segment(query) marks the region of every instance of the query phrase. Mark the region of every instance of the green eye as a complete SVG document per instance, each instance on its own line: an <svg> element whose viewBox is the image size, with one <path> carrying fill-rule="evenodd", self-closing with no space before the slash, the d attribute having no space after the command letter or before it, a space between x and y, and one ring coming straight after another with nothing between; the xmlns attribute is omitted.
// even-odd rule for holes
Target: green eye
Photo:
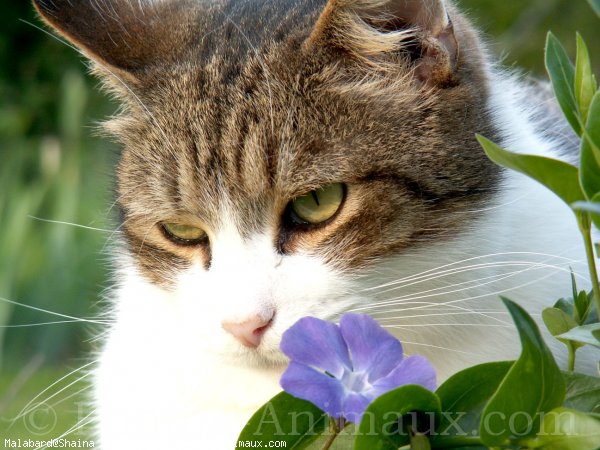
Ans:
<svg viewBox="0 0 600 450"><path fill-rule="evenodd" d="M174 223L162 223L161 225L167 237L179 244L190 245L198 244L206 238L206 233L200 228L193 226Z"/></svg>
<svg viewBox="0 0 600 450"><path fill-rule="evenodd" d="M310 192L292 201L291 205L292 219L298 223L319 224L331 218L338 210L344 199L344 186L340 183L334 183Z"/></svg>

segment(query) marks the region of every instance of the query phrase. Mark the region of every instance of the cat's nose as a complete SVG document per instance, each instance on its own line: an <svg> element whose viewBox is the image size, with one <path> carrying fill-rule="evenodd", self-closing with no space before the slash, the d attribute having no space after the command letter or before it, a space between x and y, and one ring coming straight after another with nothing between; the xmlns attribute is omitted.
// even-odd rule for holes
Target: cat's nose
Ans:
<svg viewBox="0 0 600 450"><path fill-rule="evenodd" d="M232 335L243 345L250 348L256 348L259 346L265 332L270 326L273 320L273 314L269 314L268 317L263 317L259 315L254 315L244 321L240 322L223 321L222 326L226 331Z"/></svg>

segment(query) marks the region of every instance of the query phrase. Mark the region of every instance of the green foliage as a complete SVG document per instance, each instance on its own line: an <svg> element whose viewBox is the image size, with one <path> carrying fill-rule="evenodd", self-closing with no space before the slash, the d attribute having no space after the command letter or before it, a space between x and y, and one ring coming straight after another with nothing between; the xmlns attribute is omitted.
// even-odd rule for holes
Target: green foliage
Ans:
<svg viewBox="0 0 600 450"><path fill-rule="evenodd" d="M558 40L552 33L548 33L546 45L545 62L547 71L550 77L555 94L559 104L565 116L573 129L581 136L581 122L578 116L577 96L575 92L575 70L565 50Z"/></svg>
<svg viewBox="0 0 600 450"><path fill-rule="evenodd" d="M429 431L434 429L436 421L439 417L441 412L440 400L438 396L423 387L415 385L406 385L382 395L369 405L359 426L353 449L358 450L394 450L411 442L411 438L423 431ZM419 428L424 425L424 430Z"/></svg>
<svg viewBox="0 0 600 450"><path fill-rule="evenodd" d="M575 67L559 41L549 32L546 47L546 65L556 97L572 129L581 137L579 166L553 159L532 155L516 154L503 149L485 138L478 136L479 141L490 159L502 166L522 173L543 184L571 207L577 219L586 250L592 288L590 293L578 293L573 279L573 303L575 307L567 310L564 301L558 303L551 309L544 310L543 317L550 332L568 346L570 356L569 369L574 369L576 351L580 344L600 345L600 333L594 324L587 323L593 296L596 303L596 311L600 311L600 287L591 234L592 222L600 226L600 107L600 92L593 74L588 49L581 37L577 35L577 56Z"/></svg>
<svg viewBox="0 0 600 450"><path fill-rule="evenodd" d="M577 50L575 76L575 90L576 102L579 106L580 113L583 123L587 120L589 108L597 88L597 83L594 75L592 71L591 63L587 47L581 35L577 32Z"/></svg>
<svg viewBox="0 0 600 450"><path fill-rule="evenodd" d="M541 431L535 439L527 443L528 447L533 449L550 450L597 450L600 439L600 421L597 417L585 414L575 410L564 408L556 408L545 415L541 427Z"/></svg>
<svg viewBox="0 0 600 450"><path fill-rule="evenodd" d="M574 273L571 272L573 298L563 298L559 299L552 308L547 308L543 311L542 316L544 323L552 335L567 346L569 353L569 370L574 370L576 351L590 341L582 341L568 337L571 330L576 330L579 326L596 322L598 318L596 306L594 302L593 294L584 290L578 292ZM569 336L577 336L575 333Z"/></svg>
<svg viewBox="0 0 600 450"><path fill-rule="evenodd" d="M461 429L461 433L471 436L479 434L480 420L484 409L513 365L511 361L486 363L468 368L454 375L438 388L436 392L441 401L443 411L454 411L461 412L460 416L454 417L444 415L438 425L439 434L433 437L434 446L437 440L442 439L447 436L454 435Z"/></svg>
<svg viewBox="0 0 600 450"><path fill-rule="evenodd" d="M256 412L248 422L239 436L239 440L254 442L258 440L263 440L267 437L273 437L273 439L282 440L286 443L286 448L308 448L307 446L329 431L327 415L310 402L293 397L287 393L283 392L274 397Z"/></svg>
<svg viewBox="0 0 600 450"><path fill-rule="evenodd" d="M493 446L501 445L509 437L511 432L521 436L528 436L536 431L539 414L550 410L561 405L565 396L565 384L559 369L549 349L545 344L535 323L522 308L507 299L503 300L518 328L523 350L519 358L513 365L487 405L482 415L483 419L480 428L481 439L486 445ZM510 421L518 414L523 414L518 420L511 425ZM520 395L513 395L518 391Z"/></svg>
<svg viewBox="0 0 600 450"><path fill-rule="evenodd" d="M541 183L551 190L569 205L575 202L586 199L580 186L578 176L578 171L576 167L570 164L543 156L518 154L505 150L482 136L477 135L477 139L490 159L500 165L527 175L532 178Z"/></svg>

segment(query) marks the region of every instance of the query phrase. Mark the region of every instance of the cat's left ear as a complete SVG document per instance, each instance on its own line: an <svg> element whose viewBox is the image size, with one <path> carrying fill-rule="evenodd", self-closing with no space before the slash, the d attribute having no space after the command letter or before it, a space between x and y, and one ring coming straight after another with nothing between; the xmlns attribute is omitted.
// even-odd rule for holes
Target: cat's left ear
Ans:
<svg viewBox="0 0 600 450"><path fill-rule="evenodd" d="M451 20L444 0L329 0L327 4L305 44L305 49L309 51L316 46L325 46L345 51L367 61L381 61L381 56L391 52L403 52L413 65L415 75L421 82L432 85L438 85L446 83L451 79L457 65L459 54L459 47Z"/></svg>
<svg viewBox="0 0 600 450"><path fill-rule="evenodd" d="M191 32L194 28L199 10L191 0L32 0L41 18L95 63L101 74L105 76L115 76L124 81L135 84L143 73L150 68L174 61L191 46L190 42L196 34Z"/></svg>

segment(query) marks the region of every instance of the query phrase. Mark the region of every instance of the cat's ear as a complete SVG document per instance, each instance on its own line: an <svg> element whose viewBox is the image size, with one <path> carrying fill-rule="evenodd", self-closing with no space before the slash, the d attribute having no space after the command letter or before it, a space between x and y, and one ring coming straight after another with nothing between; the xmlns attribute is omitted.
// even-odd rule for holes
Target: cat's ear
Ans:
<svg viewBox="0 0 600 450"><path fill-rule="evenodd" d="M183 1L159 0L33 0L34 5L41 17L60 34L81 50L83 54L95 62L105 71L134 82L138 74L151 65L172 60L185 45L187 37L181 32L182 26L189 14L182 13Z"/></svg>
<svg viewBox="0 0 600 450"><path fill-rule="evenodd" d="M328 46L349 52L362 59L373 61L380 60L382 55L393 52L402 52L409 58L414 67L415 76L421 81L428 84L444 84L451 78L457 64L459 49L452 22L448 13L444 0L329 0L305 44L307 50L319 46Z"/></svg>

